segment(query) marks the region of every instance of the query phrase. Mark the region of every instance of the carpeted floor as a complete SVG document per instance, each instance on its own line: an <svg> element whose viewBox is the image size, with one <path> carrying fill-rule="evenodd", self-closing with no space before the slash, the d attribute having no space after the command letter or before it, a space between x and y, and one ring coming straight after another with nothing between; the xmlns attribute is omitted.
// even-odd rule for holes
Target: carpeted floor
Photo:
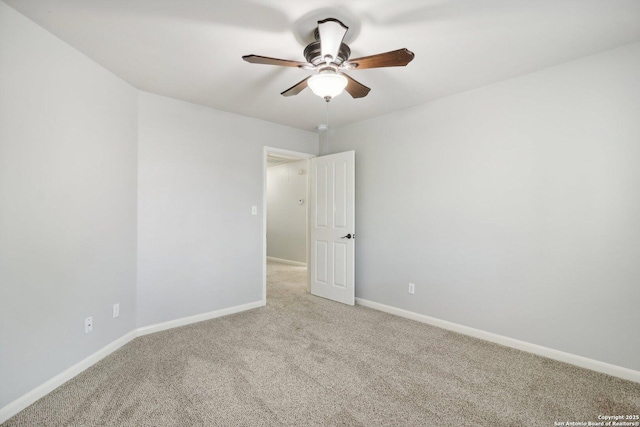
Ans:
<svg viewBox="0 0 640 427"><path fill-rule="evenodd" d="M597 421L598 415L640 414L640 385L361 307L350 307L308 295L304 287L305 269L271 262L268 267L268 306L138 338L62 386L5 423L2 427L15 426L313 426L554 426L554 422Z"/></svg>

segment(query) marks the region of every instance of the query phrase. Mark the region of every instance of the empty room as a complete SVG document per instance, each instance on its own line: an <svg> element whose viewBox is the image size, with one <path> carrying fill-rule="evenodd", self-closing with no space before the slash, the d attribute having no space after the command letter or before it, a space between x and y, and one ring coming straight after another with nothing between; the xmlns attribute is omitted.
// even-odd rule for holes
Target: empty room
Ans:
<svg viewBox="0 0 640 427"><path fill-rule="evenodd" d="M0 426L640 426L640 0L387 0L334 2L281 0L0 0Z"/></svg>

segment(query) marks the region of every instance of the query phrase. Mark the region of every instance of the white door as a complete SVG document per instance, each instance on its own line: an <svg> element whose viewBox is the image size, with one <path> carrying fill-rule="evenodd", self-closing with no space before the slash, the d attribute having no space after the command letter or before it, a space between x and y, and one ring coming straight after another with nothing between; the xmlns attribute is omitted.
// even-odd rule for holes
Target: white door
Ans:
<svg viewBox="0 0 640 427"><path fill-rule="evenodd" d="M354 274L355 218L355 151L350 151L311 159L311 203L310 207L311 219L311 255L310 260L311 294L350 305L355 303Z"/></svg>

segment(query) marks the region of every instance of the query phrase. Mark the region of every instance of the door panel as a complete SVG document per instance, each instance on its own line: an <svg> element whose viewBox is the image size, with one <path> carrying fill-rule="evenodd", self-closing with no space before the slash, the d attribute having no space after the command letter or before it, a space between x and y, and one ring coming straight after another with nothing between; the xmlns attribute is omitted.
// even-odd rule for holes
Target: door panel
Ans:
<svg viewBox="0 0 640 427"><path fill-rule="evenodd" d="M347 193L346 195L347 166L346 162L342 162L335 165L334 183L334 196L333 200L334 206L334 227L337 229L341 229L346 230L347 226L347 205L346 201Z"/></svg>
<svg viewBox="0 0 640 427"><path fill-rule="evenodd" d="M316 250L315 254L316 254L314 266L315 273L315 280L320 283L326 284L328 281L328 264L327 260L328 252L328 242L324 241L315 241Z"/></svg>
<svg viewBox="0 0 640 427"><path fill-rule="evenodd" d="M331 155L313 158L311 162L311 213L313 218L311 228L311 294L351 305L355 303L354 267L355 243L355 151L350 151Z"/></svg>
<svg viewBox="0 0 640 427"><path fill-rule="evenodd" d="M315 185L312 185L312 189L315 189L315 197L312 197L312 201L315 198L316 203L314 211L315 225L317 227L322 227L326 228L328 225L328 181L328 164L324 164L316 169L312 168L315 173L316 180L315 181Z"/></svg>
<svg viewBox="0 0 640 427"><path fill-rule="evenodd" d="M334 243L333 251L334 257L333 261L334 265L334 273L333 277L334 285L338 287L343 287L343 288L347 286L346 274L347 270L346 266L347 254L347 244L343 243Z"/></svg>

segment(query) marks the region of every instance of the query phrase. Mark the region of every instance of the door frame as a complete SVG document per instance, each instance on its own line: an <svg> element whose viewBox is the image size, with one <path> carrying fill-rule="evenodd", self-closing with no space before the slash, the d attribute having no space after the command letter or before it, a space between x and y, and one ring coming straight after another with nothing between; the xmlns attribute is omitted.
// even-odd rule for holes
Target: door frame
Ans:
<svg viewBox="0 0 640 427"><path fill-rule="evenodd" d="M306 175L307 187L307 192L305 204L306 222L306 252L307 280L306 287L308 293L310 290L310 240L310 223L309 218L310 212L309 208L310 178L310 159L318 156L317 155L278 148L275 147L263 146L263 191L262 204L263 208L262 229L262 238L263 244L262 253L263 275L263 286L262 299L263 305L266 305L267 265L267 158L269 154L281 155L301 160L307 160L307 171Z"/></svg>

